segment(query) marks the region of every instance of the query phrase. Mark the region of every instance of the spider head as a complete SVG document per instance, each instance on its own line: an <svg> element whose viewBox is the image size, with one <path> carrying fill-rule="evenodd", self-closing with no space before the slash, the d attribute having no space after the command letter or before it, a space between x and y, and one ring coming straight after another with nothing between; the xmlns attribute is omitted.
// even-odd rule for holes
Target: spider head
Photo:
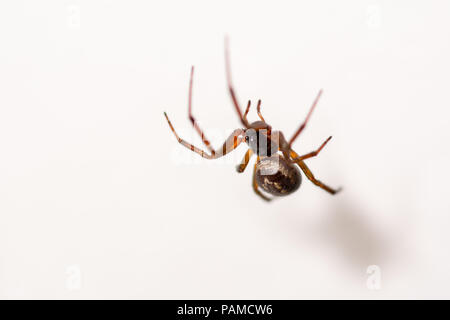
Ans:
<svg viewBox="0 0 450 320"><path fill-rule="evenodd" d="M245 141L249 146L256 145L258 140L258 133L256 130L252 129L247 129L245 132Z"/></svg>
<svg viewBox="0 0 450 320"><path fill-rule="evenodd" d="M251 127L245 131L244 137L245 141L252 150L256 154L260 156L269 156L272 154L276 153L277 148L277 144L272 141L271 132L271 127L264 123L264 126L256 127ZM252 126L255 124L253 122Z"/></svg>

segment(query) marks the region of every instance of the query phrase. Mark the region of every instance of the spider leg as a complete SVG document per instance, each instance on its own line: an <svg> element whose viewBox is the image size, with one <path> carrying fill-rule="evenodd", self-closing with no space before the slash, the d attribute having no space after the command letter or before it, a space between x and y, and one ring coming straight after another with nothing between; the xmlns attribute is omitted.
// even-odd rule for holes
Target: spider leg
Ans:
<svg viewBox="0 0 450 320"><path fill-rule="evenodd" d="M291 161L296 163L304 173L309 180L314 184L332 194L335 194L341 190L341 188L337 189L334 189L328 186L316 178L308 167L303 160L304 160L306 156L315 153L316 156L320 151L326 144L331 138L330 137L323 143L319 149L304 156L300 157L294 150L290 149L289 145L285 139L283 133L278 131L279 137L279 148L282 152L285 158ZM307 158L314 156L315 155L309 156Z"/></svg>
<svg viewBox="0 0 450 320"><path fill-rule="evenodd" d="M260 119L264 122L265 122L265 121L260 111L261 101L262 100L258 100L257 109L257 113Z"/></svg>
<svg viewBox="0 0 450 320"><path fill-rule="evenodd" d="M179 137L169 119L165 111L164 114L171 129L180 144L203 157L207 159L216 159L221 157L225 155L235 149L236 149L239 144L244 141L243 135L244 131L242 129L238 129L234 130L232 134L227 138L222 147L214 151L209 154L202 149L198 148L184 140Z"/></svg>
<svg viewBox="0 0 450 320"><path fill-rule="evenodd" d="M278 148L283 154L284 158L288 161L292 162L290 152L290 147L284 136L284 134L280 131L275 132L277 133L272 134L272 137L276 139L278 144Z"/></svg>
<svg viewBox="0 0 450 320"><path fill-rule="evenodd" d="M297 130L289 141L289 147L291 147L291 146L294 141L300 134L306 126L307 123L318 101L322 93L322 88L319 92L310 108L310 109L304 121L300 127Z"/></svg>
<svg viewBox="0 0 450 320"><path fill-rule="evenodd" d="M296 152L292 150L291 151L291 156L293 160L294 159L295 163L297 163L301 169L310 181L317 186L323 189L332 194L335 194L342 190L340 189L342 188L334 189L333 189L314 177L313 173L311 171L307 166L304 161L298 159L300 158Z"/></svg>
<svg viewBox="0 0 450 320"><path fill-rule="evenodd" d="M264 195L259 189L259 187L256 180L256 167L258 160L259 162L259 156L257 160L257 161L254 166L252 182L253 189L256 194L264 200L269 202L269 201L273 200L272 199Z"/></svg>
<svg viewBox="0 0 450 320"><path fill-rule="evenodd" d="M214 154L214 149L211 145L210 141L205 136L203 131L199 126L197 122L192 114L192 98L193 84L194 66L192 66L191 69L189 86L188 105L188 116L193 126L202 139L202 141L208 149L211 154Z"/></svg>
<svg viewBox="0 0 450 320"><path fill-rule="evenodd" d="M247 128L249 127L249 124L247 120L243 117L241 109L234 90L231 78L231 71L229 59L228 39L226 36L225 41L225 55L226 73L227 83L229 91L232 101L240 119L241 123Z"/></svg>
<svg viewBox="0 0 450 320"><path fill-rule="evenodd" d="M292 160L294 161L298 160L302 161L309 158L317 156L324 147L329 141L332 137L331 135L327 140L324 141L320 147L316 150L301 156L297 158L293 158Z"/></svg>
<svg viewBox="0 0 450 320"><path fill-rule="evenodd" d="M251 102L249 99L247 106L247 107L243 116L244 120L248 122L247 117L247 115L249 111L251 103Z"/></svg>
<svg viewBox="0 0 450 320"><path fill-rule="evenodd" d="M253 153L252 149L249 148L245 154L243 159L241 163L236 167L237 172L240 173L244 172L249 162L251 157L252 157Z"/></svg>

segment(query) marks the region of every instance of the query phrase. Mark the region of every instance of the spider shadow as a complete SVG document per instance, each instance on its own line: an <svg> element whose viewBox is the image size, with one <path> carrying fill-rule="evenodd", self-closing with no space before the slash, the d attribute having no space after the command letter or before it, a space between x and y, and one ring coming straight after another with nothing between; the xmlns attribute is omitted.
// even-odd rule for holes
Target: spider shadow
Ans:
<svg viewBox="0 0 450 320"><path fill-rule="evenodd" d="M390 261L391 252L393 249L387 234L368 221L362 213L356 206L345 202L339 204L327 213L326 217L317 222L309 228L307 235L304 234L313 245L319 246L330 252L334 252L339 260L353 268L365 272L368 266L373 265L387 265Z"/></svg>
<svg viewBox="0 0 450 320"><path fill-rule="evenodd" d="M354 207L345 204L340 206L329 214L332 215L323 224L319 226L319 232L342 254L343 258L355 267L359 269L363 268L364 270L370 265L384 265L388 263L390 254L391 246L388 242L386 233L378 229L366 219L364 215L358 213Z"/></svg>

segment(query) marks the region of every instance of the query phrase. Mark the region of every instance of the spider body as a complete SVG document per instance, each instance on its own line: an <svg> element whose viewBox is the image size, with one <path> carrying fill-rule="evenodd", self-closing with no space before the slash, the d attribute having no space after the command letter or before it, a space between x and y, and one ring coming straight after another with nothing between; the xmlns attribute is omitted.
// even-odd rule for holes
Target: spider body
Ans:
<svg viewBox="0 0 450 320"><path fill-rule="evenodd" d="M245 140L253 154L257 154L257 161L255 165L255 178L257 185L265 191L275 196L282 196L287 195L295 191L299 188L301 181L301 176L298 168L290 163L283 155L278 153L280 132L278 131L272 131L270 126L266 123L262 121L257 121L250 124L250 129L245 130ZM239 166L237 171L240 171Z"/></svg>
<svg viewBox="0 0 450 320"><path fill-rule="evenodd" d="M341 189L333 189L314 177L304 160L317 156L332 137L327 138L318 149L304 155L300 156L290 147L304 129L321 94L321 90L314 101L305 120L288 142L281 131L273 131L271 126L266 122L260 111L261 99L257 105L257 113L260 119L249 124L247 117L251 104L249 100L243 115L237 99L231 80L227 45L226 48L226 70L228 89L234 106L243 127L235 130L226 140L221 148L214 150L192 114L192 90L194 69L192 66L189 89L188 108L188 118L200 136L209 153L189 143L178 136L166 113L164 114L171 129L180 144L203 157L207 159L216 159L223 156L237 148L244 141L249 147L242 162L236 168L239 173L245 170L253 153L258 157L254 166L252 183L253 189L258 196L267 201L272 200L260 191L260 189L274 196L286 196L296 191L299 187L302 180L299 167L310 181L331 194L335 194Z"/></svg>
<svg viewBox="0 0 450 320"><path fill-rule="evenodd" d="M295 165L293 165L282 156L284 155L273 155L275 156L262 158L256 163L255 178L258 185L260 187L266 192L276 196L285 196L294 192L299 188L302 181L300 171Z"/></svg>

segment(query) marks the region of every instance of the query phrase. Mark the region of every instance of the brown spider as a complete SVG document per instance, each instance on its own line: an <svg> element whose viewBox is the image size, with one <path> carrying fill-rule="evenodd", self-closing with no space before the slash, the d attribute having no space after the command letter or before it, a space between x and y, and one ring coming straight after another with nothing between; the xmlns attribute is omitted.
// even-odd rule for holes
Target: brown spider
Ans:
<svg viewBox="0 0 450 320"><path fill-rule="evenodd" d="M220 149L214 150L209 141L201 130L192 114L192 92L194 67L191 68L188 104L188 117L195 129L201 137L204 144L208 149L210 153L204 151L187 142L179 137L165 112L164 114L172 131L180 144L207 159L216 159L223 156L237 148L240 143L245 142L250 146L241 164L237 166L237 172L242 173L246 168L252 155L256 152L257 160L254 166L252 185L256 194L266 201L272 200L259 191L259 187L268 193L277 196L284 196L292 193L298 189L301 183L301 177L299 169L294 164L298 165L310 181L321 188L332 194L336 194L340 189L333 189L316 179L303 160L317 156L331 138L326 139L318 149L304 155L300 156L291 148L292 142L298 137L305 127L322 93L320 90L309 111L304 121L288 142L281 131L273 131L270 125L266 123L260 111L261 99L257 105L257 114L262 121L248 122L247 115L251 104L249 100L244 114L243 115L232 84L231 77L228 48L228 42L225 41L225 57L227 82L232 101L242 124L244 128L235 130L226 140Z"/></svg>

